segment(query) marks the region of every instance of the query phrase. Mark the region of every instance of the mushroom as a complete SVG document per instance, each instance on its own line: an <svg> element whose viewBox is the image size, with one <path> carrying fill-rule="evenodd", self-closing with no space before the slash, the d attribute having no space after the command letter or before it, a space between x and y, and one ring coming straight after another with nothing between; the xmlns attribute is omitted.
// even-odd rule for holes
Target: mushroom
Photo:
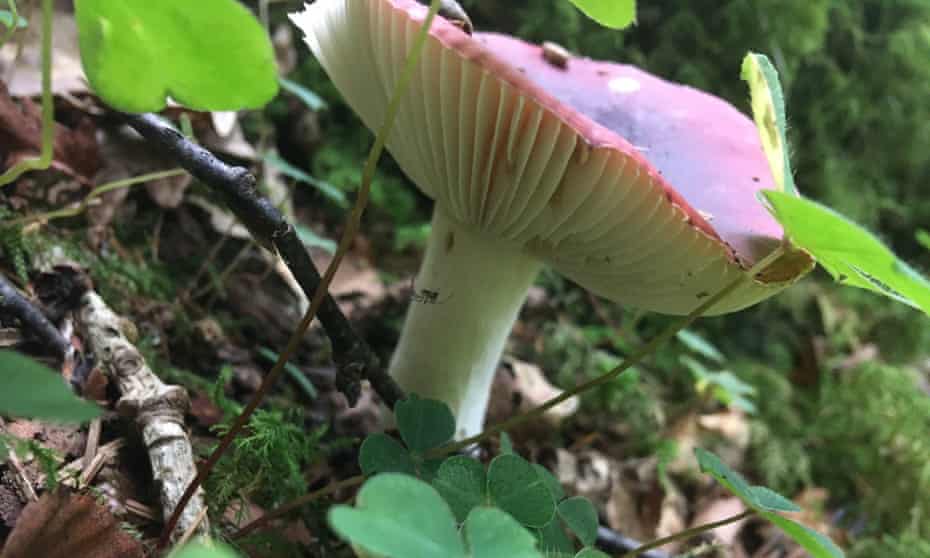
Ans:
<svg viewBox="0 0 930 558"><path fill-rule="evenodd" d="M756 199L758 190L775 187L754 123L725 101L691 88L671 83L630 66L562 55L554 63L551 50L498 34L469 33L440 17L431 26L425 47L387 145L400 167L424 193L435 200L432 230L390 373L405 390L447 402L457 417L457 437L467 437L481 431L491 383L508 336L528 290L543 265L547 265L601 297L661 313L686 314L780 245L784 231ZM413 41L428 10L413 0L318 0L291 17L338 89L370 129L379 127ZM712 307L710 315L740 310L778 292L810 270L814 262L802 253L783 258Z"/></svg>

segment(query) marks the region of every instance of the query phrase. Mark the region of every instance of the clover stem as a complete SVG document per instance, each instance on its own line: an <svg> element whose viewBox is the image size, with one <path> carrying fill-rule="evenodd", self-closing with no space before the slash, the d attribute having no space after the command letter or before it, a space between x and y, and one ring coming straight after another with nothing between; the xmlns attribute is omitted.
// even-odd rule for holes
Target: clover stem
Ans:
<svg viewBox="0 0 930 558"><path fill-rule="evenodd" d="M648 551L676 541L684 541L704 532L712 530L728 524L743 520L754 515L755 511L750 509L722 520L693 527L666 537L661 538L642 545L623 555L619 558L634 558Z"/></svg>

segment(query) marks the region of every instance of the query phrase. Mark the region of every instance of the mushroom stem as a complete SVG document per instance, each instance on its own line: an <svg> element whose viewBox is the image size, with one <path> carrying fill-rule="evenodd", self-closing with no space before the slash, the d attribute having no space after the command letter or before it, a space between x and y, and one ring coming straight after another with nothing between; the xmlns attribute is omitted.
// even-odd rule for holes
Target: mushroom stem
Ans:
<svg viewBox="0 0 930 558"><path fill-rule="evenodd" d="M540 261L514 245L475 234L445 215L438 205L433 214L432 229L399 343L391 363L390 373L407 392L447 402L457 419L456 437L463 438L479 433L482 429L491 384L507 339L528 290L542 265Z"/></svg>

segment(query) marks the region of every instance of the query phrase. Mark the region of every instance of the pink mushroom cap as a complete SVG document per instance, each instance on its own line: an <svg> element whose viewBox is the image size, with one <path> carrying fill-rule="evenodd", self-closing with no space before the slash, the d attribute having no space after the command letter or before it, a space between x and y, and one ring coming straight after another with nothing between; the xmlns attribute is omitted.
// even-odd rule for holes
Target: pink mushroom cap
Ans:
<svg viewBox="0 0 930 558"><path fill-rule="evenodd" d="M556 62L539 46L499 34L468 34L452 22L437 17L387 146L407 175L455 221L496 242L503 242L528 252L598 295L650 310L681 315L770 253L782 242L783 230L756 198L759 190L776 188L753 121L725 101L696 89L660 79L632 66L571 56ZM347 100L369 127L376 129L383 120L390 97L428 8L412 0L321 0L293 18L307 35L307 42ZM710 314L737 310L777 293L813 268L811 257L796 253L782 259L711 309ZM338 4L339 9L313 11L320 3Z"/></svg>

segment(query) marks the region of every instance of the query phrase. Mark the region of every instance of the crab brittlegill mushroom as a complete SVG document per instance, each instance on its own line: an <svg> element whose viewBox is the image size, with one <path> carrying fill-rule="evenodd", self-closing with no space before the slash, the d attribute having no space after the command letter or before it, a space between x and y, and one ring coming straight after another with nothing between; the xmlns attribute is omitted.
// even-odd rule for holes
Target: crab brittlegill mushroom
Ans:
<svg viewBox="0 0 930 558"><path fill-rule="evenodd" d="M784 232L756 199L757 191L775 186L753 122L726 102L697 90L664 81L630 66L571 57L558 49L540 47L498 34L468 34L468 27L437 17L386 145L402 169L435 204L430 238L390 373L406 391L448 402L457 418L457 436L464 437L481 431L491 382L508 336L528 290L541 267L546 264L601 297L653 311L684 315L778 247ZM412 0L318 0L293 17L311 49L343 96L370 129L380 127L409 50L427 14L427 7ZM803 254L783 258L709 309L709 315L735 311L773 295L811 269L813 262Z"/></svg>

